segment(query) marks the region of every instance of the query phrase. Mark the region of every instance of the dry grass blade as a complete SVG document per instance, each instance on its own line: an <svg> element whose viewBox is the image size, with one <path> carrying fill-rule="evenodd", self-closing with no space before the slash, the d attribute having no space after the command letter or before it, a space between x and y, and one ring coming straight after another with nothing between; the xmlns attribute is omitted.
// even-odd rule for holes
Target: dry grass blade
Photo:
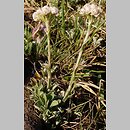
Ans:
<svg viewBox="0 0 130 130"><path fill-rule="evenodd" d="M90 88L90 86L95 88L99 89L97 86L89 83L84 82L80 82L75 85L80 86L83 88L96 96L98 95Z"/></svg>
<svg viewBox="0 0 130 130"><path fill-rule="evenodd" d="M101 101L102 104L105 108L106 106L106 105L102 99Z"/></svg>
<svg viewBox="0 0 130 130"><path fill-rule="evenodd" d="M100 88L98 86L91 83L83 82L78 82L78 84L80 84L88 86L95 88L99 90Z"/></svg>

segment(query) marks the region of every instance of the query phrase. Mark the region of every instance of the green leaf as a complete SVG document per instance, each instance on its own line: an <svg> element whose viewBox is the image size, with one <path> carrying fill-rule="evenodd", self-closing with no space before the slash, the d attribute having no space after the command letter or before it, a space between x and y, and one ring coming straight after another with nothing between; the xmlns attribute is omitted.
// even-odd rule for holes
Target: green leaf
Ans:
<svg viewBox="0 0 130 130"><path fill-rule="evenodd" d="M47 98L45 93L43 93L43 98L45 102L46 105L47 102Z"/></svg>
<svg viewBox="0 0 130 130"><path fill-rule="evenodd" d="M50 107L54 107L58 105L61 101L60 99L58 100L53 100L50 106Z"/></svg>

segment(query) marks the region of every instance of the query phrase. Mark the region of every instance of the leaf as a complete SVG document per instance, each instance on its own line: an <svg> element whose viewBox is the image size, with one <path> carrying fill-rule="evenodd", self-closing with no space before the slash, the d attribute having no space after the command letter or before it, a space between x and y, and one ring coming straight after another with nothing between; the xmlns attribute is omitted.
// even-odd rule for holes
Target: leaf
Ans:
<svg viewBox="0 0 130 130"><path fill-rule="evenodd" d="M50 106L50 107L54 107L58 105L61 101L60 99L58 100L53 100Z"/></svg>
<svg viewBox="0 0 130 130"><path fill-rule="evenodd" d="M47 97L45 93L43 93L43 98L45 102L46 105L47 102Z"/></svg>

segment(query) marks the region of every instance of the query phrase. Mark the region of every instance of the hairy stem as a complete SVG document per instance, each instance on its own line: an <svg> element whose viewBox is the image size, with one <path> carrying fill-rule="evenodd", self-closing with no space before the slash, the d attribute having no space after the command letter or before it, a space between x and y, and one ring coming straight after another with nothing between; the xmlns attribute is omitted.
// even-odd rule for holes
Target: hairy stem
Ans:
<svg viewBox="0 0 130 130"><path fill-rule="evenodd" d="M73 89L73 85L75 80L75 76L79 65L80 61L83 51L84 45L87 43L90 32L91 23L91 19L90 19L88 24L88 28L85 38L81 47L79 51L79 52L76 64L75 63L74 69L72 73L72 74L68 88L66 91L65 95L63 99L63 103L64 102L67 100Z"/></svg>
<svg viewBox="0 0 130 130"><path fill-rule="evenodd" d="M46 23L47 35L48 49L48 78L47 87L50 88L51 87L50 83L51 85L51 55L50 42L50 28L48 18L45 23Z"/></svg>

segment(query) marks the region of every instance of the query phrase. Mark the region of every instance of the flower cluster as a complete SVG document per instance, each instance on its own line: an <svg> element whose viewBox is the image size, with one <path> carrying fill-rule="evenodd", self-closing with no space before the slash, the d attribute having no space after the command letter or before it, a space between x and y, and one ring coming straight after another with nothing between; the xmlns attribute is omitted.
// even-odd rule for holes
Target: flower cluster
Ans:
<svg viewBox="0 0 130 130"><path fill-rule="evenodd" d="M88 4L86 4L81 8L80 13L81 15L85 15L90 14L96 17L102 12L102 9L98 6L94 4L86 3Z"/></svg>
<svg viewBox="0 0 130 130"><path fill-rule="evenodd" d="M52 14L57 16L58 14L58 9L55 7L46 5L46 6L43 7L39 9L35 12L33 13L33 17L34 21L40 21L42 17L49 15L47 14Z"/></svg>

